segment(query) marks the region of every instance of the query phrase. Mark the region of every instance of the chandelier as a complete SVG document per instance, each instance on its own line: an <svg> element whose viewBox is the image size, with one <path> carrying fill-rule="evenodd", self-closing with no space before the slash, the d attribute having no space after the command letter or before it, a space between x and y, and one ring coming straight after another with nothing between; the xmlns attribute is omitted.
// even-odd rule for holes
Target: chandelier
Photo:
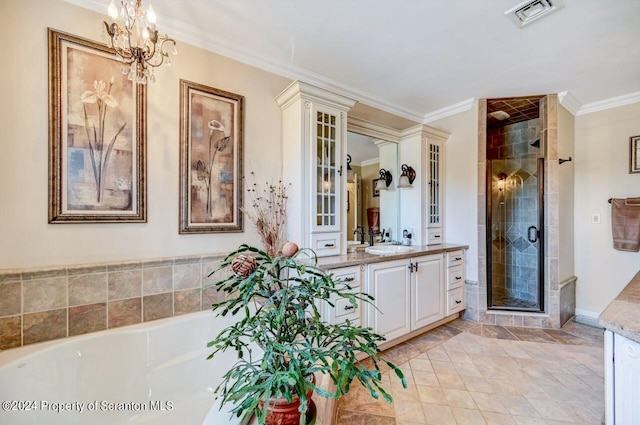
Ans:
<svg viewBox="0 0 640 425"><path fill-rule="evenodd" d="M122 73L128 75L128 79L144 85L147 81L156 82L153 69L165 63L170 67L171 63L168 52L164 51L166 42L172 45L172 54L177 55L176 42L165 34L164 36L159 36L156 26L156 15L151 4L144 14L141 7L141 0L120 0L121 6L120 11L112 0L108 7L108 14L111 19L111 23L103 22L110 40L110 45L123 63ZM119 25L117 21L119 17L122 21Z"/></svg>

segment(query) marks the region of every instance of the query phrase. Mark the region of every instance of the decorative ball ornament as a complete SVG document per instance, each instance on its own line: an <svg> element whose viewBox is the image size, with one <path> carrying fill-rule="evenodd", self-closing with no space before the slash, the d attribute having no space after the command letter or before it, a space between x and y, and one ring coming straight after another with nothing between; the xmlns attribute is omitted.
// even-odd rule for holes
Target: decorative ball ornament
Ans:
<svg viewBox="0 0 640 425"><path fill-rule="evenodd" d="M256 268L256 262L255 258L245 255L241 254L236 256L233 260L231 264L231 268L235 275L242 278L246 278L254 272Z"/></svg>
<svg viewBox="0 0 640 425"><path fill-rule="evenodd" d="M282 255L289 258L296 254L298 252L299 248L297 244L293 242L286 242L282 249Z"/></svg>

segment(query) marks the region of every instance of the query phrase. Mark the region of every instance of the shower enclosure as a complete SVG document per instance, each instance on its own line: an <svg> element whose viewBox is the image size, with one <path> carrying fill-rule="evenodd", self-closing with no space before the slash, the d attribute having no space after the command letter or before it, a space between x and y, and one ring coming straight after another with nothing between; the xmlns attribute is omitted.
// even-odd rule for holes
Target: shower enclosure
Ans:
<svg viewBox="0 0 640 425"><path fill-rule="evenodd" d="M488 120L487 143L487 238L487 305L488 309L536 312L544 311L544 165L544 151L541 147L539 119L518 115L512 111L511 119L507 120L501 115L504 124L498 119Z"/></svg>

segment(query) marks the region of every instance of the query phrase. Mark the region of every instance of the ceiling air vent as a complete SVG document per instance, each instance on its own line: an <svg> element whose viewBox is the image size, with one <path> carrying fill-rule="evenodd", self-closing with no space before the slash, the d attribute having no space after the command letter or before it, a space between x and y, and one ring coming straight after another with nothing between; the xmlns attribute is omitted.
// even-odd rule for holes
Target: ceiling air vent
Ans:
<svg viewBox="0 0 640 425"><path fill-rule="evenodd" d="M524 26L539 19L548 14L564 7L562 0L527 0L504 13L520 27Z"/></svg>

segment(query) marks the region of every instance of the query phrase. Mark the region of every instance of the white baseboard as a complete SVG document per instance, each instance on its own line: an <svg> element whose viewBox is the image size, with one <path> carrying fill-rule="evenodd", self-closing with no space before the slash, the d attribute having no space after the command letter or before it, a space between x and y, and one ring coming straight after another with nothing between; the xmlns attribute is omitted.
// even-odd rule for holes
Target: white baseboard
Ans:
<svg viewBox="0 0 640 425"><path fill-rule="evenodd" d="M590 311L581 309L576 309L575 314L575 321L582 324L588 325L593 327L602 328L602 327L599 323L598 318L600 314L595 312Z"/></svg>

